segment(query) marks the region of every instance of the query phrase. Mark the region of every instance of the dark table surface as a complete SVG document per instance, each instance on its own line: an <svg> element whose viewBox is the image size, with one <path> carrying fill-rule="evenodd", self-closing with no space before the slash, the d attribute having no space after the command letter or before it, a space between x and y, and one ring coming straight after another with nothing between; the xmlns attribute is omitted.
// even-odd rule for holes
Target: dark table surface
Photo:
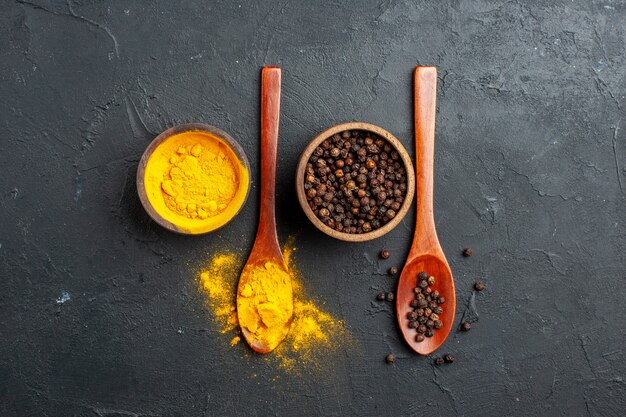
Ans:
<svg viewBox="0 0 626 417"><path fill-rule="evenodd" d="M19 0L0 3L0 315L0 415L5 416L134 416L313 415L622 416L626 414L625 300L626 294L626 128L624 94L626 87L626 4L621 0L479 1L425 1L125 2ZM346 245L313 229L296 202L293 180L296 161L307 142L322 129L343 121L368 121L394 133L413 154L411 69L416 65L436 65L439 69L435 178L435 210L440 239L457 281L457 323L466 312L478 320L469 333L453 332L439 353L453 352L456 364L435 368L432 357L414 356L402 342L390 305L373 302L376 292L395 288L393 279L383 275L388 266L403 264L412 234L414 210L395 231L374 242ZM260 66L281 65L284 71L277 189L280 239L296 235L297 261L307 293L344 322L355 342L329 357L332 373L291 375L239 346L231 348L212 323L197 285L194 266L226 247L249 251L257 222ZM216 233L198 237L175 236L152 223L140 205L134 183L139 156L156 134L170 126L188 122L207 122L226 130L240 142L251 160L254 182L247 205L234 221ZM471 286L480 277L489 288L472 299ZM376 253L385 245L393 252L390 262L377 262ZM383 361L389 351L400 357L392 367ZM475 256L464 260L459 252L470 245Z"/></svg>

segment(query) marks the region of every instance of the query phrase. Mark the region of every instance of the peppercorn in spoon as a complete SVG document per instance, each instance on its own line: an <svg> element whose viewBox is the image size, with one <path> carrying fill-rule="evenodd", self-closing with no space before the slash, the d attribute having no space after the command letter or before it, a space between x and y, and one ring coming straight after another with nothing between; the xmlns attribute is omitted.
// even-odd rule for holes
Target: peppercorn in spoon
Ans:
<svg viewBox="0 0 626 417"><path fill-rule="evenodd" d="M276 229L275 208L276 165L280 106L281 72L280 67L263 67L262 72L261 103L261 164L260 215L256 239L249 257L240 277L237 295L237 313L243 336L252 349L260 353L269 353L283 341L290 329L293 313L293 300L291 279L286 264L279 246Z"/></svg>
<svg viewBox="0 0 626 417"><path fill-rule="evenodd" d="M446 339L453 325L456 303L453 277L437 236L433 212L433 178L437 75L436 67L416 67L414 73L414 95L416 158L417 219L413 242L398 284L396 301L397 319L405 340L414 351L423 355L429 354L437 349ZM429 318L433 311L439 311L435 319ZM437 297L432 297L435 290Z"/></svg>

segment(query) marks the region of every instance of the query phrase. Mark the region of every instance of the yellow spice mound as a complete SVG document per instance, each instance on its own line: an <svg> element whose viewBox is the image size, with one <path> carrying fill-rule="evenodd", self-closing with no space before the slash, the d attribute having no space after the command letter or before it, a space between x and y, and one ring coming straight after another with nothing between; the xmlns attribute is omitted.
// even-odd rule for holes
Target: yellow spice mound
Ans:
<svg viewBox="0 0 626 417"><path fill-rule="evenodd" d="M187 231L200 233L220 227L234 216L241 206L247 192L248 180L247 170L241 164L234 153L221 139L204 132L192 131L177 134L167 139L157 147L147 162L144 182L149 201L153 207L162 217Z"/></svg>
<svg viewBox="0 0 626 417"><path fill-rule="evenodd" d="M270 355L264 355L264 360L276 365L286 372L293 374L305 375L311 372L332 372L332 366L344 349L352 348L353 340L344 323L326 312L319 303L307 297L301 285L302 276L294 264L293 254L296 249L291 238L284 248L283 253L291 280L293 296L293 315L290 329L283 342ZM213 254L207 266L203 268L200 274L200 287L207 296L206 301L208 309L220 333L224 334L224 345L234 346L241 343L235 303L237 281L243 261L241 256L227 250Z"/></svg>
<svg viewBox="0 0 626 417"><path fill-rule="evenodd" d="M291 279L290 274L281 266L271 261L264 264L247 266L242 273L238 286L239 296L237 300L237 312L240 325L251 333L249 339L272 350L281 343L289 331L293 312L293 297Z"/></svg>

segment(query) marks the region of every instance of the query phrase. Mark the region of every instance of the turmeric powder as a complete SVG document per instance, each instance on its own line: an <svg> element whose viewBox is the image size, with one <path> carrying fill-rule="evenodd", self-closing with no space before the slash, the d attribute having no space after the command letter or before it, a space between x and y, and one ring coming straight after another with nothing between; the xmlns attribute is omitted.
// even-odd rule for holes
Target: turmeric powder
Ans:
<svg viewBox="0 0 626 417"><path fill-rule="evenodd" d="M238 287L237 312L240 326L249 332L247 339L252 344L264 346L270 351L276 348L283 340L289 331L293 313L293 303L291 277L284 267L273 261L269 261L259 265L255 264L246 266L242 272Z"/></svg>
<svg viewBox="0 0 626 417"><path fill-rule="evenodd" d="M210 133L202 131L187 131L171 136L157 146L147 162L144 178L145 189L149 202L159 215L186 233L203 233L214 230L224 225L235 216L245 201L249 182L249 175L247 170L230 147L220 138Z"/></svg>
<svg viewBox="0 0 626 417"><path fill-rule="evenodd" d="M354 341L343 321L337 319L323 309L318 302L308 297L301 285L302 277L295 265L293 254L295 250L293 238L290 238L282 251L291 280L293 297L293 316L289 332L282 343L269 355L264 355L264 360L276 365L282 370L291 374L307 374L311 372L332 372L329 364L338 358L344 350L354 346ZM224 345L234 346L239 344L240 336L235 302L238 272L243 265L244 258L239 254L226 250L212 254L209 264L201 268L199 276L200 289L207 295L206 302L211 318L215 323L219 332L224 335ZM244 355L242 359L251 357Z"/></svg>

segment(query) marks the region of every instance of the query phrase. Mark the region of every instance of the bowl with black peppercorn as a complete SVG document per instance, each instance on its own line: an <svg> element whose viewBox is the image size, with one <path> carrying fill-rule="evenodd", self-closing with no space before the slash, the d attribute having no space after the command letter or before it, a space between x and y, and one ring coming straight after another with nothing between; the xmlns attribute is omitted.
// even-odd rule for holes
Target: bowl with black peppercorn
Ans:
<svg viewBox="0 0 626 417"><path fill-rule="evenodd" d="M415 191L415 175L410 157L399 140L383 128L368 123L352 122L335 125L316 136L303 151L296 171L296 189L299 202L305 214L315 227L329 236L345 241L358 242L371 240L384 235L396 227L409 210Z"/></svg>

